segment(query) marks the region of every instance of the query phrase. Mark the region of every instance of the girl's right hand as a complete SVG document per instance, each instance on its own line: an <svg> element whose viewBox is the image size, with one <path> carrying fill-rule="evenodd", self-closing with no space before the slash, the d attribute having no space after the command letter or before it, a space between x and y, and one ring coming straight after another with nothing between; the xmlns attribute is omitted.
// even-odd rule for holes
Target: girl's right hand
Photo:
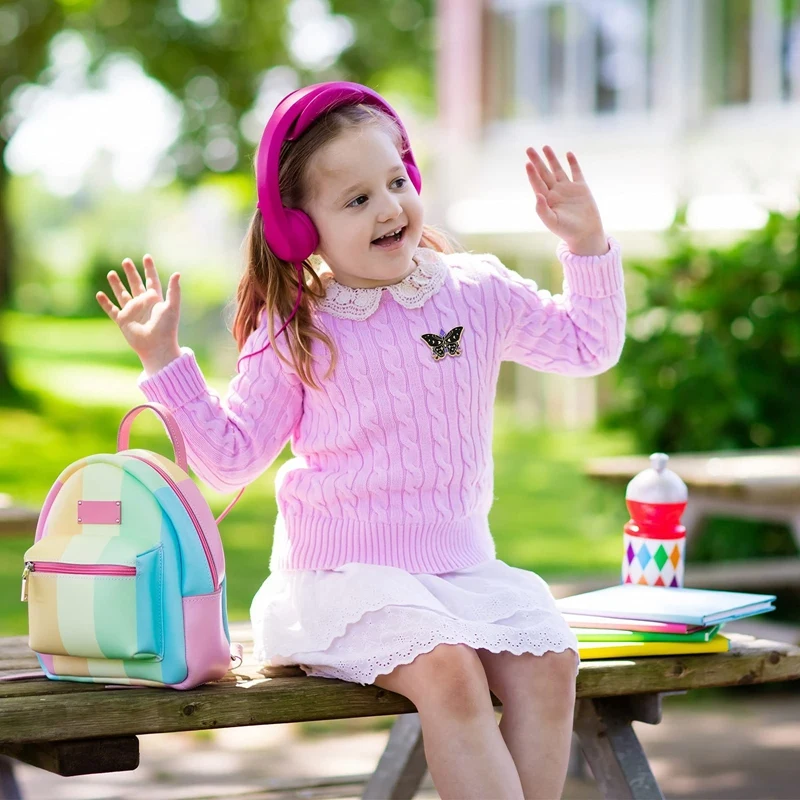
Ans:
<svg viewBox="0 0 800 800"><path fill-rule="evenodd" d="M129 292L115 271L108 272L109 283L118 303L119 308L102 292L96 293L96 298L101 307L118 326L126 340L139 357L146 371L152 374L180 355L178 340L178 328L180 299L179 274L175 273L170 276L165 298L163 297L161 283L151 255L144 255L143 261L146 280L144 285L138 271L131 259L126 258L122 263L130 288Z"/></svg>

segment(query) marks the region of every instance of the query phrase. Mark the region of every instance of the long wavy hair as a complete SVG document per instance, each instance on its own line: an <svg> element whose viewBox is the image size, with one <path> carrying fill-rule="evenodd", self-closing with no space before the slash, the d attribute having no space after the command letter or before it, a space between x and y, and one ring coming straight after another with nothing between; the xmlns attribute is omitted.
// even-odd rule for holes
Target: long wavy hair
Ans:
<svg viewBox="0 0 800 800"><path fill-rule="evenodd" d="M278 357L285 363L292 365L302 382L311 388L320 389L313 373L312 341L316 338L330 350L330 364L325 379L334 371L336 360L335 346L327 333L315 324L314 307L326 296L323 279L324 267L315 256L302 261L304 286L298 311L284 331L288 343L289 359L276 346L275 335L291 313L297 298L299 272L293 264L277 257L270 248L264 236L261 211L257 209L253 215L245 238L246 266L236 292L236 306L232 332L240 352L250 334L258 327L262 312L267 311L269 340ZM308 184L307 168L312 155L349 128L371 125L381 126L392 138L402 156L402 134L394 119L379 109L361 104L350 104L336 108L319 119L295 141L284 142L279 156L279 189L284 207L302 208L311 188ZM425 224L419 245L444 253L455 253L455 245L445 232Z"/></svg>

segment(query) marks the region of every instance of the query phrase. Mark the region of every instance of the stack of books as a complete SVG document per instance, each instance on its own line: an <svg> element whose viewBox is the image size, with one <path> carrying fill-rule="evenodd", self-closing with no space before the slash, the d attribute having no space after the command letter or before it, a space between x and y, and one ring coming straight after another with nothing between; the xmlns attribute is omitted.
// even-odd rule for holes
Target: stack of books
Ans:
<svg viewBox="0 0 800 800"><path fill-rule="evenodd" d="M774 610L775 595L768 595L671 587L656 587L633 584L623 584L559 599L555 602L578 639L581 659L624 658L644 656L722 652L729 650L730 640L720 632L725 623Z"/></svg>

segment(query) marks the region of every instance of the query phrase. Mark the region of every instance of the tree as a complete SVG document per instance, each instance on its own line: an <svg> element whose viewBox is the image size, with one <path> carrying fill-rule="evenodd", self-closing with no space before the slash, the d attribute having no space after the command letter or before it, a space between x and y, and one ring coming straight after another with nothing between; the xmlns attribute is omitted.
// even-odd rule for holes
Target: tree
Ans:
<svg viewBox="0 0 800 800"><path fill-rule="evenodd" d="M145 73L158 81L182 103L183 112L182 130L173 148L179 179L190 184L209 168L201 156L211 141L227 143L228 158L217 168L224 171L251 170L252 144L243 137L240 120L253 107L264 71L281 64L294 65L303 84L328 79L349 79L370 84L386 82L392 74L430 101L432 80L432 0L242 0L219 0L204 19L191 19L191 3L182 14L180 0L16 0L0 7L0 219L0 313L12 303L16 257L7 204L8 171L3 154L18 122L10 113L12 93L24 83L47 83L46 69L51 41L63 31L75 31L83 37L91 54L90 74L95 75L108 58L122 53L139 62ZM329 62L296 63L286 43L292 27L302 23L303 16L331 13L344 15L353 33L353 42ZM0 405L15 396L0 330Z"/></svg>

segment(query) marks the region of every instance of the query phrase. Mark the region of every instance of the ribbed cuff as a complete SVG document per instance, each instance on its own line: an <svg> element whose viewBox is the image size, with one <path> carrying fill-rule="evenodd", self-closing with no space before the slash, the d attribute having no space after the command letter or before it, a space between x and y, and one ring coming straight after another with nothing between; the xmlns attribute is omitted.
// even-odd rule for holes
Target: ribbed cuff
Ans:
<svg viewBox="0 0 800 800"><path fill-rule="evenodd" d="M136 383L149 401L161 403L172 411L206 393L208 389L202 373L198 365L193 351L187 347L181 347L181 356L172 361L156 373L148 378L143 371Z"/></svg>
<svg viewBox="0 0 800 800"><path fill-rule="evenodd" d="M571 252L565 242L560 242L557 248L557 255L562 264L567 285L571 293L578 295L599 299L613 295L623 287L624 279L622 268L620 244L615 238L608 236L609 251L603 255L580 256Z"/></svg>

